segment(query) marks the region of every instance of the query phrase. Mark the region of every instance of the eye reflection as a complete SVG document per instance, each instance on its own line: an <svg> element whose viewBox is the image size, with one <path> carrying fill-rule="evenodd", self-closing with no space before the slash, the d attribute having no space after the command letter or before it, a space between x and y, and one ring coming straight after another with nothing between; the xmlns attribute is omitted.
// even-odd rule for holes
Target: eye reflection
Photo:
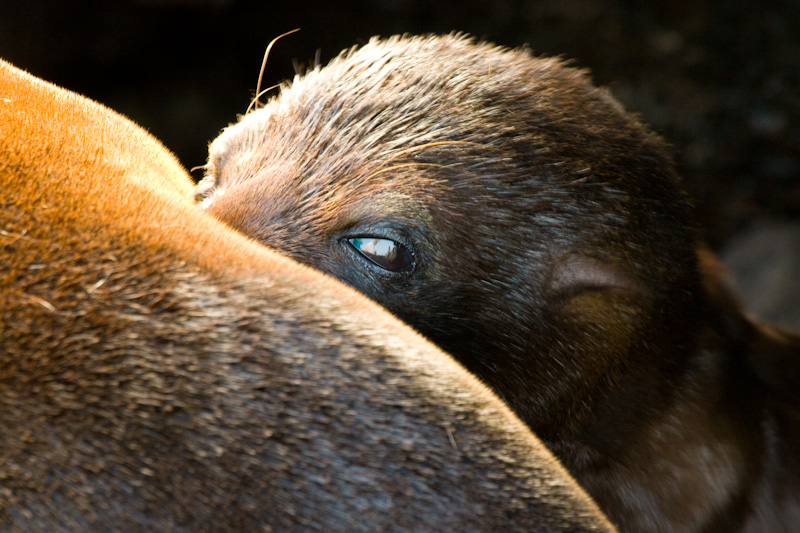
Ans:
<svg viewBox="0 0 800 533"><path fill-rule="evenodd" d="M346 239L349 244L363 257L372 263L386 270L393 272L405 272L411 270L414 264L412 255L408 249L402 244L389 239L373 237L355 237Z"/></svg>

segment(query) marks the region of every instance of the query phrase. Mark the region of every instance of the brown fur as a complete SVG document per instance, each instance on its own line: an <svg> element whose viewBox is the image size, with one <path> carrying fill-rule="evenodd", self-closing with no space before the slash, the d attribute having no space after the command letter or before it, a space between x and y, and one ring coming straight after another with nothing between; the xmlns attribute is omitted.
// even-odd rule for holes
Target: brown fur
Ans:
<svg viewBox="0 0 800 533"><path fill-rule="evenodd" d="M297 79L264 107L225 130L211 146L207 175L195 194L208 210L242 232L343 280L372 297L448 351L498 392L574 473L614 521L629 531L780 530L800 524L800 445L797 434L798 341L788 334L770 335L764 327L747 321L721 281L713 259L699 250L691 210L663 143L602 90L593 87L585 74L555 61L451 36L377 40ZM390 240L409 249L412 266L390 272L360 257L351 240L360 236Z"/></svg>
<svg viewBox="0 0 800 533"><path fill-rule="evenodd" d="M366 299L338 283L267 250L224 227L187 200L191 181L169 153L138 127L100 105L42 82L0 61L0 402L0 528L4 531L52 531L474 530L610 530L607 521L555 460L499 400L450 359Z"/></svg>

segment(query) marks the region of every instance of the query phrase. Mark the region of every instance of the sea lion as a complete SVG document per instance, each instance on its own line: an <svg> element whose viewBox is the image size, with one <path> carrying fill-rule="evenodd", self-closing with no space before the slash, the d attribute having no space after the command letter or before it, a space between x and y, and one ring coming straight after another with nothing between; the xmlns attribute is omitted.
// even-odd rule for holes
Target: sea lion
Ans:
<svg viewBox="0 0 800 533"><path fill-rule="evenodd" d="M172 156L151 136L114 112L0 62L0 421L0 528L4 531L296 531L471 530L612 531L609 522L563 468L506 406L452 359L352 289L251 242L200 210L187 198L192 182Z"/></svg>
<svg viewBox="0 0 800 533"><path fill-rule="evenodd" d="M691 207L663 142L603 90L594 87L586 74L560 62L452 35L379 39L342 53L327 66L296 77L262 108L244 115L211 143L206 173L194 195L206 210L247 235L359 289L423 333L492 387L549 446L621 529L630 531L781 530L800 524L800 481L797 397L798 338L764 328L745 319L723 281L714 259L698 241Z"/></svg>

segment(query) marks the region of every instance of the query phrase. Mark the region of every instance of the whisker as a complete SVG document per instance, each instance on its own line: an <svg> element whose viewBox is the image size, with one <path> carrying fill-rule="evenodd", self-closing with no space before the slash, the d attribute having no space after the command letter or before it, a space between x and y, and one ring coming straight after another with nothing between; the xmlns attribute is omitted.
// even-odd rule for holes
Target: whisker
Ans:
<svg viewBox="0 0 800 533"><path fill-rule="evenodd" d="M246 113L249 112L252 107L257 104L259 98L262 93L260 91L261 84L267 61L271 49L276 42L283 37L299 31L301 28L297 28L279 35L268 44L262 62L258 78L256 89L256 95L255 97L248 107Z"/></svg>
<svg viewBox="0 0 800 533"><path fill-rule="evenodd" d="M245 114L249 113L253 106L257 103L261 96L274 89L280 87L280 84L276 84L269 87L257 94L251 102L246 111Z"/></svg>

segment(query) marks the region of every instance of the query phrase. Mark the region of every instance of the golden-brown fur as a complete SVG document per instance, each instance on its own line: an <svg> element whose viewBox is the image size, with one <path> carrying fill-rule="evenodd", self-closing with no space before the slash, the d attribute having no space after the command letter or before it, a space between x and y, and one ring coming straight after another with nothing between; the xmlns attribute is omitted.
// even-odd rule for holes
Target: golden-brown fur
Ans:
<svg viewBox="0 0 800 533"><path fill-rule="evenodd" d="M608 523L560 466L502 403L454 362L360 295L231 231L189 203L190 180L170 154L137 126L109 110L0 62L0 528L4 531L52 531L461 530L607 530Z"/></svg>

